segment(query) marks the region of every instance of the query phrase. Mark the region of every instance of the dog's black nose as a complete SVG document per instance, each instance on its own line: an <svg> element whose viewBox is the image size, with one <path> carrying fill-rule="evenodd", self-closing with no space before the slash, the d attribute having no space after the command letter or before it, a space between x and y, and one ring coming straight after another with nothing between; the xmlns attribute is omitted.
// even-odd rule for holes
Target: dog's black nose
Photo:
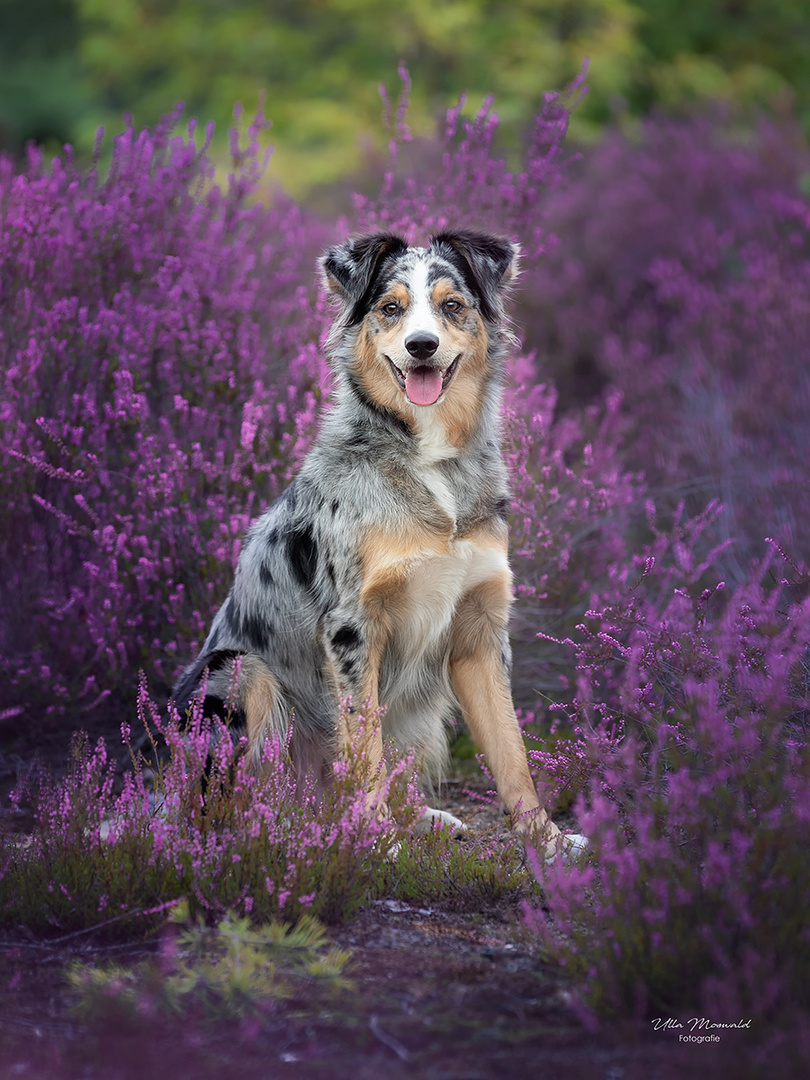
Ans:
<svg viewBox="0 0 810 1080"><path fill-rule="evenodd" d="M422 332L410 335L404 342L406 348L410 355L419 360L425 360L431 357L436 351L439 345L439 339L434 335Z"/></svg>

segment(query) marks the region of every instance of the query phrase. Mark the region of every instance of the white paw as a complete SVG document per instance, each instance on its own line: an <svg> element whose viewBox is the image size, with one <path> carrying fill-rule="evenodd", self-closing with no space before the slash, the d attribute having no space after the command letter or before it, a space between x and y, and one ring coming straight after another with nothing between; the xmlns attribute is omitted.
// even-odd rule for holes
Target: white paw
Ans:
<svg viewBox="0 0 810 1080"><path fill-rule="evenodd" d="M432 830L437 823L441 829L447 828L454 832L460 832L467 831L467 826L459 819L448 812L426 806L421 817L415 827L417 832L424 832Z"/></svg>
<svg viewBox="0 0 810 1080"><path fill-rule="evenodd" d="M553 863L559 856L566 863L573 862L587 850L589 845L587 837L581 834L573 833L568 833L547 844L544 859L545 864Z"/></svg>

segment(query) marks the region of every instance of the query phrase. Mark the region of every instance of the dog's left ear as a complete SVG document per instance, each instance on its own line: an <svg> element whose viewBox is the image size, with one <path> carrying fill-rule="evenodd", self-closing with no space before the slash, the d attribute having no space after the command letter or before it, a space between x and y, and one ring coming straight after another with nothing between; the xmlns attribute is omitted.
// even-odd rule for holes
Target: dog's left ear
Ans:
<svg viewBox="0 0 810 1080"><path fill-rule="evenodd" d="M408 246L404 239L392 233L381 232L345 241L327 250L320 260L324 283L328 291L340 298L349 312L349 323L360 321L367 309L385 265L392 259L405 252Z"/></svg>
<svg viewBox="0 0 810 1080"><path fill-rule="evenodd" d="M486 320L495 321L500 317L501 299L506 286L516 279L520 271L520 246L505 238L472 230L444 231L431 239L431 249L451 261L461 272L467 286L479 302L482 314Z"/></svg>

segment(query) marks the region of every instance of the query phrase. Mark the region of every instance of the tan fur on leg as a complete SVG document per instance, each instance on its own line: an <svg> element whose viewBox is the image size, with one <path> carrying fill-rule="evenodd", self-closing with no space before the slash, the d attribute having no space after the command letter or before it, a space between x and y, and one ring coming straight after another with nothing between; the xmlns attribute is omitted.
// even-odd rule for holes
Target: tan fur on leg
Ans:
<svg viewBox="0 0 810 1080"><path fill-rule="evenodd" d="M561 834L540 804L529 770L524 744L512 702L508 679L501 657L501 639L511 597L509 575L503 574L476 587L462 600L454 625L450 664L451 681L472 737L482 750L513 824L520 831L537 835L547 842L555 842Z"/></svg>

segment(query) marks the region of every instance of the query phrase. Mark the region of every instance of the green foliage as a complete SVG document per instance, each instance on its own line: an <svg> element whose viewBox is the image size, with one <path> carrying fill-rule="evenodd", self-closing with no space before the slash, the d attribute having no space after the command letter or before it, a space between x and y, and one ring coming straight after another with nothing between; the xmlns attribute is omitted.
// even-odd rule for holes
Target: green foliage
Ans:
<svg viewBox="0 0 810 1080"><path fill-rule="evenodd" d="M19 149L30 139L55 150L75 136L84 113L91 107L94 91L84 78L79 55L80 28L72 0L29 0L24 4L11 0L0 0L0 149Z"/></svg>
<svg viewBox="0 0 810 1080"><path fill-rule="evenodd" d="M805 0L776 0L765 5L758 0L742 0L732 6L714 0L683 3L679 0L647 0L638 28L639 43L647 58L635 89L633 104L640 109L657 102L669 108L709 97L760 105L780 96L783 100L795 97L800 112L806 119L810 103L806 73L807 56L810 49L810 20Z"/></svg>
<svg viewBox="0 0 810 1080"><path fill-rule="evenodd" d="M229 912L216 927L206 927L202 920L192 921L186 904L177 907L170 923L165 929L159 961L149 960L130 969L114 963L100 968L76 962L68 971L68 980L75 994L74 1011L84 1019L105 1019L112 1014L125 1017L152 1010L179 1014L201 1010L214 1019L236 1020L265 1010L271 1002L288 998L316 979L338 990L349 985L343 973L351 955L330 945L322 926L306 915L295 926L277 921L253 927L248 920Z"/></svg>
<svg viewBox="0 0 810 1080"><path fill-rule="evenodd" d="M478 912L485 906L515 901L534 886L533 878L526 870L522 843L513 837L507 841L473 835L452 835L448 829L435 828L428 832L411 836L402 840L394 858L388 861L380 880L379 895L414 904L435 903L457 910Z"/></svg>
<svg viewBox="0 0 810 1080"><path fill-rule="evenodd" d="M201 120L216 120L221 154L234 103L240 100L251 114L262 92L274 127L271 178L295 193L333 182L358 168L379 149L380 83L393 84L398 64L405 63L415 84L408 120L418 134L431 131L435 117L465 92L474 110L492 92L507 129L520 133L538 111L546 88L565 85L589 59L591 92L576 114L572 134L587 138L620 109L638 117L658 103L670 107L715 97L758 107L794 96L800 116L810 116L810 86L804 76L810 41L810 22L802 0L782 0L766 5L750 0L729 7L711 0L516 0L507 6L488 0L408 0L393 6L383 0L230 0L72 0L34 0L24 6L5 0L0 9L0 143L17 148L29 137L55 145L67 139L89 153L99 122L118 130L122 113L131 112L137 125L154 124L180 100Z"/></svg>

